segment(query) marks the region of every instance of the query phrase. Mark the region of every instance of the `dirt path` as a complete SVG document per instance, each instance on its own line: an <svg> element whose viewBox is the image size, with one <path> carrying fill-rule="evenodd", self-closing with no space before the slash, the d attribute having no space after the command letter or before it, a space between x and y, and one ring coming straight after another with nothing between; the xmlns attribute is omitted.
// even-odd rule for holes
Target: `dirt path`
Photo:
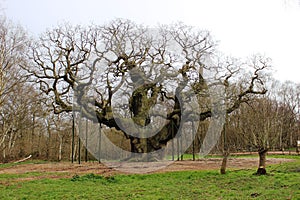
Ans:
<svg viewBox="0 0 300 200"><path fill-rule="evenodd" d="M111 163L104 165L97 162L91 162L79 164L72 164L68 162L51 163L37 164L26 164L16 165L8 168L0 169L0 174L22 174L28 172L38 172L42 173L45 172L45 176L55 176L48 173L62 174L64 176L70 177L76 174L86 174L91 173L104 175L105 176L122 173L143 173L148 172L148 173L177 171L190 170L200 170L219 169L221 162L221 158L210 158L206 159L202 159L195 161L180 161L165 163L167 162L153 162L143 163L139 162L137 166L136 163L117 163L110 165L115 167L108 167ZM257 166L258 163L257 158L228 158L228 169L249 169ZM267 161L267 165L293 161L293 159L275 158L268 158Z"/></svg>
<svg viewBox="0 0 300 200"><path fill-rule="evenodd" d="M47 178L50 179L71 178L75 175L90 174L90 173L97 174L104 176L111 176L116 174L141 173L159 173L176 171L197 170L202 170L219 169L222 159L220 158L208 158L206 159L200 159L196 161L191 161L161 162L153 162L141 163L143 162L135 163L106 163L106 165L95 162L91 162L79 164L74 164L67 162L61 162L55 163L55 162L39 164L22 164L0 169L0 174L23 174L29 172L37 172L42 174L32 174L32 175L6 179L0 181L0 185L9 185L22 182L43 179ZM250 169L256 167L258 162L256 158L228 158L228 169ZM285 162L290 162L294 161L293 159L275 158L269 158L267 161L267 165L274 164L279 164ZM114 166L114 168L108 167L108 165Z"/></svg>

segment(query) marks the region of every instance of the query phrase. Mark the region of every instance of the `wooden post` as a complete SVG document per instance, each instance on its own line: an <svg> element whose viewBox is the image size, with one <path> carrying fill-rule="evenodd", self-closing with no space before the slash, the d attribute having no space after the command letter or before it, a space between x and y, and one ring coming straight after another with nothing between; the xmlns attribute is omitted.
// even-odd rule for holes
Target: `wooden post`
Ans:
<svg viewBox="0 0 300 200"><path fill-rule="evenodd" d="M177 137L177 161L181 160L180 159L180 146L179 137ZM178 136L178 132L176 135Z"/></svg>
<svg viewBox="0 0 300 200"><path fill-rule="evenodd" d="M74 160L74 155L75 143L74 138L75 140L75 127L74 112L72 115L72 142L71 157L71 161L73 164Z"/></svg>
<svg viewBox="0 0 300 200"><path fill-rule="evenodd" d="M79 136L78 138L78 164L81 164L81 151L80 153L81 149L81 141Z"/></svg>
<svg viewBox="0 0 300 200"><path fill-rule="evenodd" d="M78 164L81 164L81 139L80 137L82 133L81 131L82 125L82 107L80 110L79 124L77 125L79 125L78 132Z"/></svg>
<svg viewBox="0 0 300 200"><path fill-rule="evenodd" d="M86 119L86 123L85 138L85 162L89 161L88 160L88 119Z"/></svg>
<svg viewBox="0 0 300 200"><path fill-rule="evenodd" d="M193 139L192 143L192 147L193 161L195 161L195 134L194 121L192 121L192 139Z"/></svg>
<svg viewBox="0 0 300 200"><path fill-rule="evenodd" d="M181 133L181 135L180 139L181 137L180 142L180 150L181 154L180 158L181 156L181 161L183 161L183 158L184 154L183 156L184 153L182 148L183 144L183 136Z"/></svg>
<svg viewBox="0 0 300 200"><path fill-rule="evenodd" d="M175 122L171 121L171 125L172 137L172 161L174 161L174 127L173 123Z"/></svg>
<svg viewBox="0 0 300 200"><path fill-rule="evenodd" d="M98 147L98 160L100 164L101 162L101 137L102 133L101 135L102 124L100 122L99 127L99 132Z"/></svg>
<svg viewBox="0 0 300 200"><path fill-rule="evenodd" d="M32 116L32 125L31 140L31 153L35 152L34 151L34 140L35 126L35 111Z"/></svg>

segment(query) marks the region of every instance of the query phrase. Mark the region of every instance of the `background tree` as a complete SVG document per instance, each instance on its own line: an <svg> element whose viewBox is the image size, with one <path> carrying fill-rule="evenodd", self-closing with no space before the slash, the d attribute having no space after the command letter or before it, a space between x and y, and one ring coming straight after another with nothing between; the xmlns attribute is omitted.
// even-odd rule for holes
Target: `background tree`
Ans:
<svg viewBox="0 0 300 200"><path fill-rule="evenodd" d="M266 161L266 155L269 150L282 150L285 148L289 147L290 137L295 137L297 133L298 118L294 98L288 98L289 95L294 96L293 94L294 86L288 87L286 83L282 84L271 79L270 86L270 91L265 95L259 98L256 98L244 105L230 116L228 125L229 132L227 140L230 144L231 148L239 151L245 147L249 150L257 150L259 154L259 166L258 173L266 173L265 169ZM295 141L293 141L293 146L295 146Z"/></svg>
<svg viewBox="0 0 300 200"><path fill-rule="evenodd" d="M23 128L21 126L25 126L27 117L26 107L27 99L23 99L24 92L30 92L30 86L24 85L27 78L24 71L22 71L19 65L25 65L27 62L25 54L27 48L28 39L24 30L19 26L14 25L4 17L0 15L0 119L1 117L0 126L0 147L2 151L2 157L5 161L6 158L11 152L19 135L18 135Z"/></svg>
<svg viewBox="0 0 300 200"><path fill-rule="evenodd" d="M297 137L294 136L297 132L297 114L299 113L298 102L298 96L297 87L294 82L289 81L285 81L282 85L278 93L280 103L285 109L283 115L282 121L283 125L281 141L284 137L287 141L284 143L288 145L287 146L281 148L288 148L289 150L296 145L296 141Z"/></svg>
<svg viewBox="0 0 300 200"><path fill-rule="evenodd" d="M26 44L28 40L25 31L19 26L15 26L10 23L12 22L7 21L6 18L1 16L0 19L0 62L0 109L6 101L6 96L13 91L18 84L23 83L26 79L25 73L20 70L19 65L25 65L26 61L25 56L26 49L28 45Z"/></svg>

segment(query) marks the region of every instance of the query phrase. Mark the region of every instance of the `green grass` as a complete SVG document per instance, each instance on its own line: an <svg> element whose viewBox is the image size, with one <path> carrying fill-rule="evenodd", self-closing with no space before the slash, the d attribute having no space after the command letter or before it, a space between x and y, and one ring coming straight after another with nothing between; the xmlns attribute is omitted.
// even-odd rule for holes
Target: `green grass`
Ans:
<svg viewBox="0 0 300 200"><path fill-rule="evenodd" d="M285 163L268 166L269 175L265 176L254 176L255 169L249 170L229 170L226 175L220 175L217 170L203 171L196 171L174 172L139 175L118 175L107 177L91 174L82 175L80 176L76 175L71 178L49 179L42 179L27 181L15 181L9 183L10 180L14 180L18 177L40 176L40 173L27 173L19 175L11 174L1 174L0 181L6 180L6 184L0 184L0 199L100 199L300 199L300 158L295 156L296 162Z"/></svg>
<svg viewBox="0 0 300 200"><path fill-rule="evenodd" d="M208 155L204 156L204 157L199 155L199 153L196 153L195 156L195 160L196 160L204 158L222 158L222 156L220 155ZM183 156L183 160L191 160L193 159L193 155L191 154L184 154ZM166 158L168 160L172 160L172 155L167 155ZM178 158L177 154L174 155L174 160L177 160ZM180 159L178 160L181 160L181 156L179 157Z"/></svg>
<svg viewBox="0 0 300 200"><path fill-rule="evenodd" d="M289 159L289 158L293 159L297 159L298 157L300 160L300 155L290 155L286 152L285 154L279 154L275 155L269 154L268 153L267 158L285 158ZM230 158L257 158L258 160L258 154L257 152L253 152L250 154L238 155L234 154L230 154L229 157ZM199 154L195 154L195 160L201 159L204 158L224 158L220 155L216 155L212 154L213 155L207 155L203 157L202 158ZM193 159L193 155L191 154L184 154L183 156L183 160L191 160ZM165 157L167 158L165 159L171 160L172 158L173 157L169 155ZM175 155L174 158L174 160L177 160L177 155Z"/></svg>
<svg viewBox="0 0 300 200"><path fill-rule="evenodd" d="M1 164L0 162L0 171L1 169L2 168L6 168L15 166L19 165L28 164L41 164L46 163L49 161L39 160L28 160L23 162L17 163L12 163L14 162L10 163L3 163Z"/></svg>

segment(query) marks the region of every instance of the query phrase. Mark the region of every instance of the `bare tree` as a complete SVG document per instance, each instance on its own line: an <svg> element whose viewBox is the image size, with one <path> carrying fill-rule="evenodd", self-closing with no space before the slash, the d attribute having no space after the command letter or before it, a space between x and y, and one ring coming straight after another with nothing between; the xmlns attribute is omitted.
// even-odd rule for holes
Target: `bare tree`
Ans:
<svg viewBox="0 0 300 200"><path fill-rule="evenodd" d="M27 62L25 54L28 42L29 41L25 32L20 26L15 26L3 16L0 16L0 115L1 119L0 126L0 146L3 153L2 155L4 159L11 151L14 146L18 133L22 119L26 119L24 115L26 114L24 108L26 101L22 95L23 91L28 91L29 87L25 86L24 83L27 78L19 66L20 65L25 65ZM23 104L20 100L24 100Z"/></svg>
<svg viewBox="0 0 300 200"><path fill-rule="evenodd" d="M284 135L287 141L286 144L287 144L286 149L287 147L290 153L291 148L296 145L296 138L294 138L295 133L297 132L295 124L296 124L297 119L296 115L297 115L299 111L298 104L298 93L297 88L295 83L290 81L287 81L282 84L278 96L279 96L282 107L286 108L283 113L284 113L284 117L282 118L283 122L283 124L285 127L282 131L282 139Z"/></svg>
<svg viewBox="0 0 300 200"><path fill-rule="evenodd" d="M41 115L42 111L37 111L39 102L38 94L32 85L24 84L18 84L6 97L6 101L2 108L0 117L1 121L0 137L1 135L0 147L2 151L2 157L4 161L8 159L20 157L24 156L27 154L31 153L30 150L33 150L33 140L35 132L34 130L40 120L38 119L45 116ZM18 151L16 155L16 150Z"/></svg>
<svg viewBox="0 0 300 200"><path fill-rule="evenodd" d="M25 65L26 62L25 55L26 50L28 41L27 36L23 29L19 26L15 26L4 17L1 16L0 21L0 109L6 100L6 96L13 91L15 86L20 83L24 82L25 78L24 73L20 70L19 65Z"/></svg>

